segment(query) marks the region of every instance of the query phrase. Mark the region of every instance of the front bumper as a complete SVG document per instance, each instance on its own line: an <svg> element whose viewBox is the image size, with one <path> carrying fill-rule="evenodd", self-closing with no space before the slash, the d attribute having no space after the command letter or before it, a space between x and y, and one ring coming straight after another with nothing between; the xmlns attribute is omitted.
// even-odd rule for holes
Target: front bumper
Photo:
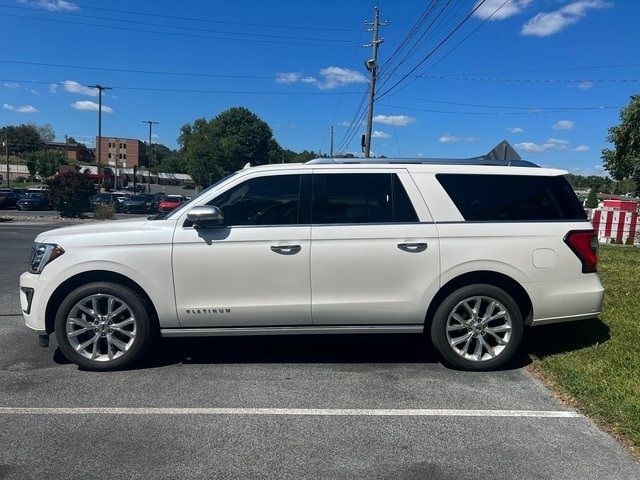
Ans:
<svg viewBox="0 0 640 480"><path fill-rule="evenodd" d="M39 275L26 272L20 276L20 287L19 291L21 307L26 326L35 331L41 334L45 334L46 328L45 314L46 306L46 298L43 298L44 285L40 280Z"/></svg>

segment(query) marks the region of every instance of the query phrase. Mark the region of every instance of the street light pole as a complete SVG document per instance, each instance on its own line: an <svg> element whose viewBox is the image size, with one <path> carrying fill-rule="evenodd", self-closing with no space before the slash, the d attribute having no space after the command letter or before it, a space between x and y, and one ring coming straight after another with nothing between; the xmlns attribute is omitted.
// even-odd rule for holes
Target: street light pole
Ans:
<svg viewBox="0 0 640 480"><path fill-rule="evenodd" d="M104 90L110 90L111 88L97 84L89 87L98 89L99 104L98 113L98 138L96 147L96 151L98 159L98 177L99 181L100 191L102 190L103 182L103 176L101 175L102 165L101 151L102 129L102 95Z"/></svg>
<svg viewBox="0 0 640 480"><path fill-rule="evenodd" d="M151 170L150 172L151 164L151 149L152 129L152 125L160 123L156 121L147 120L142 122L149 124L149 140L147 153L148 173L148 183L147 192L150 193L151 175Z"/></svg>

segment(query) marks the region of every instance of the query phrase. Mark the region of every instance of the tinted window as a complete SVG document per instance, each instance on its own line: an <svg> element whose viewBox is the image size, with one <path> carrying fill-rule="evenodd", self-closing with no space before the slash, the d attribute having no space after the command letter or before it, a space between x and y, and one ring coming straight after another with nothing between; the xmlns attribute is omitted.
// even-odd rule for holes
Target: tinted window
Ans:
<svg viewBox="0 0 640 480"><path fill-rule="evenodd" d="M312 222L316 224L368 223L414 222L418 221L415 211L401 183L395 174L385 174L368 173L364 174L314 174L313 195ZM394 205L394 194L398 203Z"/></svg>
<svg viewBox="0 0 640 480"><path fill-rule="evenodd" d="M218 207L223 213L225 225L286 225L299 223L300 185L300 175L277 175L250 179L228 190L209 203Z"/></svg>
<svg viewBox="0 0 640 480"><path fill-rule="evenodd" d="M393 174L393 197L394 221L398 223L405 223L418 222L418 217L406 191L399 178L396 174Z"/></svg>
<svg viewBox="0 0 640 480"><path fill-rule="evenodd" d="M437 178L466 220L475 221L519 221L554 220L582 220L586 218L584 211L571 187L564 177L497 175L440 174Z"/></svg>

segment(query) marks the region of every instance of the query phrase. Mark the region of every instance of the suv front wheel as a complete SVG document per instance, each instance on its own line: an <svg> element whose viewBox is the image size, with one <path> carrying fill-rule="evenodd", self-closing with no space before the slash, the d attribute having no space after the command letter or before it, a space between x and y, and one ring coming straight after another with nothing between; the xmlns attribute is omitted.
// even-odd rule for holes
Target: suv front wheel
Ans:
<svg viewBox="0 0 640 480"><path fill-rule="evenodd" d="M90 370L112 370L128 367L141 357L151 342L151 325L144 300L134 291L120 284L108 282L96 282L84 285L72 291L60 305L55 320L56 337L60 348L65 356L72 362L83 368Z"/></svg>
<svg viewBox="0 0 640 480"><path fill-rule="evenodd" d="M450 294L440 305L436 311L431 326L431 338L436 348L448 363L460 369L478 371L495 369L503 365L513 357L521 342L523 330L523 320L519 309L512 297L503 290L492 285L476 284L463 287Z"/></svg>

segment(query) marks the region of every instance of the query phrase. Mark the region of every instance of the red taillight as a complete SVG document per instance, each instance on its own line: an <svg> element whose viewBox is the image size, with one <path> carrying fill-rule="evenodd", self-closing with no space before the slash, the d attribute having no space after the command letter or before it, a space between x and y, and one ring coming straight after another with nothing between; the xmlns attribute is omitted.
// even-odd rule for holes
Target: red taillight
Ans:
<svg viewBox="0 0 640 480"><path fill-rule="evenodd" d="M571 231L565 236L564 241L580 260L582 264L582 273L592 273L597 271L597 266L598 258L597 254L598 240L594 230L581 230L579 231Z"/></svg>

